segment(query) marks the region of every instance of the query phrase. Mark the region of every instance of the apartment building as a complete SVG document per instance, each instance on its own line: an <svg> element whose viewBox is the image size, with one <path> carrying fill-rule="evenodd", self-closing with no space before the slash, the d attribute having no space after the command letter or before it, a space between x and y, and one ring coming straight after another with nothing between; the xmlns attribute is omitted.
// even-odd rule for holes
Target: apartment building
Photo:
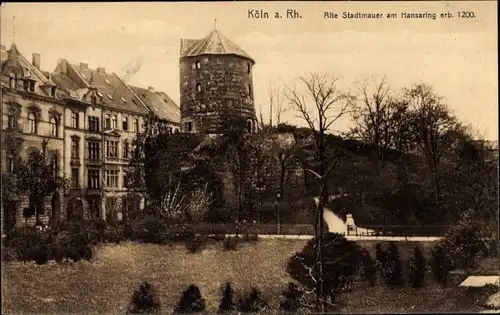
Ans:
<svg viewBox="0 0 500 315"><path fill-rule="evenodd" d="M137 195L133 196L127 192L126 185L133 142L139 132L143 131L145 118L152 114L174 132L180 129L180 109L164 92L153 92L154 88L144 89L130 86L114 73L108 73L105 68L99 67L91 70L86 63L74 64L65 59L61 59L52 73L40 71L40 55L34 53L32 63L28 62L14 46L2 55L2 87L3 125L2 132L11 132L16 125L24 131L17 135L24 144L8 150L2 147L2 173L12 169L9 163L16 160L12 151L16 149L24 152L31 146L40 148L42 140L47 138L58 172L70 180L71 186L69 191L57 193L49 205L64 216L82 215L88 218L106 218L112 215L121 220L126 210L141 208L145 198ZM23 224L22 209L19 218L15 218L18 225ZM50 216L44 215L43 220L48 221ZM17 81L15 85L10 77L15 77ZM32 90L34 80L34 93ZM30 219L28 224L34 221Z"/></svg>

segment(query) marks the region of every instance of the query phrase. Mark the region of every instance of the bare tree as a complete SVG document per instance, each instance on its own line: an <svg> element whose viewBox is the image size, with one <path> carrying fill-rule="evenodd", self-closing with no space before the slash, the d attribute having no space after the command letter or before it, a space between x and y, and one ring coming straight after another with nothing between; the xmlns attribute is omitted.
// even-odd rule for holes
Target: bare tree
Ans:
<svg viewBox="0 0 500 315"><path fill-rule="evenodd" d="M282 123L282 116L287 110L287 108L283 106L285 99L285 95L284 90L275 85L269 85L269 108L270 112L269 125L273 127L273 117L275 120L275 124L276 126Z"/></svg>
<svg viewBox="0 0 500 315"><path fill-rule="evenodd" d="M325 74L318 74L314 73L304 77L298 78L303 90L286 88L286 96L292 106L306 122L313 133L316 146L316 151L319 164L319 172L309 169L309 171L316 175L320 182L320 191L317 210L317 217L315 227L315 233L318 262L318 271L319 278L317 283L316 296L316 301L319 308L322 312L326 311L324 285L322 242L324 225L323 211L325 200L328 200L326 186L332 170L340 158L338 157L332 160L328 160L326 154L326 149L325 136L332 125L348 112L348 106L352 101L352 97L348 94L341 92L337 87L338 78L333 77Z"/></svg>

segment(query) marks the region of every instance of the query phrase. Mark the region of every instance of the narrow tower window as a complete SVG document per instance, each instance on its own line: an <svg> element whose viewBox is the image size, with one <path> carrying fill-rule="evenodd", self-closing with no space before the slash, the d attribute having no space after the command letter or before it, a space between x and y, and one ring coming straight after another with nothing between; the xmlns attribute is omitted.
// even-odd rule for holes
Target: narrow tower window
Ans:
<svg viewBox="0 0 500 315"><path fill-rule="evenodd" d="M196 90L197 92L201 92L202 90L201 84L199 83L197 83L196 86Z"/></svg>
<svg viewBox="0 0 500 315"><path fill-rule="evenodd" d="M251 72L251 67L250 63L247 63L247 73L250 74Z"/></svg>
<svg viewBox="0 0 500 315"><path fill-rule="evenodd" d="M250 97L252 94L252 87L249 83L248 88L248 93Z"/></svg>
<svg viewBox="0 0 500 315"><path fill-rule="evenodd" d="M247 120L247 130L250 134L252 131L252 122L251 120Z"/></svg>
<svg viewBox="0 0 500 315"><path fill-rule="evenodd" d="M201 62L200 61L196 61L196 69L201 69Z"/></svg>

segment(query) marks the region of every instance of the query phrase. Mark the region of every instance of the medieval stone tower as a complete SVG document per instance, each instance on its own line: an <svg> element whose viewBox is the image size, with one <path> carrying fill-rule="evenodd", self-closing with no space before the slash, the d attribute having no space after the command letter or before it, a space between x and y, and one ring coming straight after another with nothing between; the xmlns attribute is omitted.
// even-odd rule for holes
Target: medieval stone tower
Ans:
<svg viewBox="0 0 500 315"><path fill-rule="evenodd" d="M252 71L255 62L248 54L215 29L203 39L181 39L180 58L180 93L181 127L184 132L195 132L220 133L224 131L224 118L228 115L236 115L245 119L248 131L252 132L256 130L256 115L254 101Z"/></svg>

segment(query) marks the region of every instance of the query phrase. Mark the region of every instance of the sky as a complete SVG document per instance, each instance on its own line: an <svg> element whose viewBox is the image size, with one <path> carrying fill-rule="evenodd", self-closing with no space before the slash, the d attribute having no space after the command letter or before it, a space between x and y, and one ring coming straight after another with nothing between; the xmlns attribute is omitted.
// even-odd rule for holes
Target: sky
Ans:
<svg viewBox="0 0 500 315"><path fill-rule="evenodd" d="M203 38L213 29L215 18L218 30L250 54L257 61L253 71L254 90L257 113L262 109L264 120L269 118L269 86L295 87L298 77L313 73L325 73L339 78L339 88L356 93L356 82L369 77L385 77L395 93L416 83L430 84L455 114L479 135L491 140L498 140L497 1L455 2L434 1L430 2L279 2L161 3L3 3L1 9L1 44L8 48L14 40L19 50L30 60L32 52L40 53L42 70L53 71L59 59L64 58L73 63L86 62L91 68L104 67L107 71L123 75L131 61L142 60L142 67L127 83L143 87L151 86L166 93L179 105L179 54L181 38ZM437 19L371 19L324 19L324 11L340 13L345 12L381 13L422 12L438 13ZM248 9L262 9L270 13L271 19L252 19L248 17ZM274 11L286 16L286 9L295 9L300 13L301 19L274 19ZM282 120L299 125L304 123L292 109L283 114ZM345 131L351 124L347 116L332 129ZM456 18L459 11L474 11L475 19ZM449 11L455 18L442 20L439 15Z"/></svg>

